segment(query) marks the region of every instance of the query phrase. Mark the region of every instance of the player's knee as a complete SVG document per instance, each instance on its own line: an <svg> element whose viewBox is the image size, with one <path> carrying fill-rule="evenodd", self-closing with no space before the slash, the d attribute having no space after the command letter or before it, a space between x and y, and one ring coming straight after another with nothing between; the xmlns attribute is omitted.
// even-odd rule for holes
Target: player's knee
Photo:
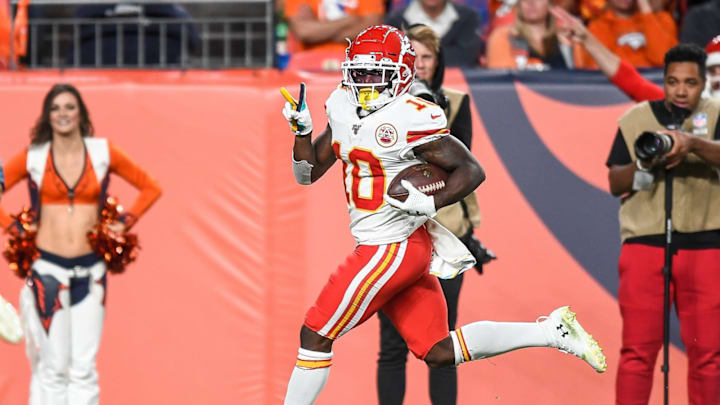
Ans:
<svg viewBox="0 0 720 405"><path fill-rule="evenodd" d="M427 365L432 368L441 368L451 366L455 364L455 360L454 351L452 345L452 339L449 337L437 343L432 347L424 359Z"/></svg>
<svg viewBox="0 0 720 405"><path fill-rule="evenodd" d="M301 347L304 349L319 352L331 352L333 340L324 337L311 330L307 326L303 325L301 329L300 335Z"/></svg>

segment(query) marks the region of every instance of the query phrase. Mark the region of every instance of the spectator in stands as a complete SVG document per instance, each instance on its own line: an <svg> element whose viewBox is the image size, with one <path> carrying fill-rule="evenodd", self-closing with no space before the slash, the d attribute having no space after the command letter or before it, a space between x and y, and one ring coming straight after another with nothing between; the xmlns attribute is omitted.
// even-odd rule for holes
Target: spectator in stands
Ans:
<svg viewBox="0 0 720 405"><path fill-rule="evenodd" d="M14 26L11 22L12 14L9 0L0 0L0 70L11 68L13 60L16 65L20 57L24 57L27 53L28 37L28 18L29 0L20 0L15 6Z"/></svg>
<svg viewBox="0 0 720 405"><path fill-rule="evenodd" d="M447 0L413 0L408 6L393 12L385 18L385 23L402 29L417 24L423 24L433 29L441 39L441 46L445 54L445 62L447 66L477 66L481 55L482 43L481 39L482 29L480 18L478 13L470 7Z"/></svg>
<svg viewBox="0 0 720 405"><path fill-rule="evenodd" d="M138 24L122 23L122 65L138 66L140 53L138 48L139 24L145 24L142 17L153 18L188 20L190 16L185 9L178 5L166 4L151 4L147 5L127 4L109 4L105 5L89 5L77 7L74 14L76 18L98 19L125 18L138 18ZM166 25L165 52L165 63L172 65L181 64L182 47L186 46L186 55L198 48L200 39L193 25L185 23L170 23ZM117 57L117 39L118 33L116 24L104 24L101 30L101 55L100 66L116 66L121 64ZM161 63L161 37L160 26L156 24L143 25L144 45L144 65L157 65ZM96 42L95 27L90 25L81 25L80 52L80 64L86 66L96 66L95 58ZM68 58L70 64L74 64L74 51L71 51ZM187 38L183 44L183 35ZM185 30L183 34L183 25Z"/></svg>
<svg viewBox="0 0 720 405"><path fill-rule="evenodd" d="M581 21L560 8L554 7L551 11L555 17L561 34L571 41L580 44L594 60L602 72L621 90L634 100L638 102L648 100L655 100L664 98L664 91L661 87L649 81L639 74L633 66L620 58L606 47L583 25ZM709 42L706 47L707 58L706 63L707 68L706 73L707 77L704 97L711 97L720 99L720 34Z"/></svg>
<svg viewBox="0 0 720 405"><path fill-rule="evenodd" d="M694 43L702 47L706 46L710 40L720 32L720 0L709 0L706 3L690 8L684 18L680 35L681 42L685 42Z"/></svg>
<svg viewBox="0 0 720 405"><path fill-rule="evenodd" d="M497 0L452 0L453 4L459 4L467 6L473 9L478 13L484 34L489 32L492 10L491 11L492 3L497 3ZM409 6L412 0L385 0L386 4L387 14ZM487 35L482 35L484 39ZM567 0L571 2L576 0Z"/></svg>
<svg viewBox="0 0 720 405"><path fill-rule="evenodd" d="M662 88L644 78L633 66L626 61L622 60L595 37L579 19L571 15L561 8L554 7L550 10L556 20L559 34L567 40L580 45L593 60L608 79L627 95L635 101L654 100L664 98L664 92Z"/></svg>
<svg viewBox="0 0 720 405"><path fill-rule="evenodd" d="M550 13L550 0L519 0L517 7L517 13L514 23L498 27L491 33L488 41L487 60L489 68L532 69L542 70L547 68L558 69L570 69L575 66L573 45L558 35L553 16Z"/></svg>
<svg viewBox="0 0 720 405"><path fill-rule="evenodd" d="M589 31L603 43L610 50L636 67L656 67L663 66L665 53L672 47L677 44L677 28L671 15L665 11L654 12L649 0L607 0L608 9L600 16L592 20L589 24ZM588 54L583 52L577 67L590 68L597 68L596 64Z"/></svg>
<svg viewBox="0 0 720 405"><path fill-rule="evenodd" d="M290 66L305 68L312 68L328 70L340 70L340 64L345 58L345 50L349 44L347 38L353 38L361 31L370 26L380 24L384 13L384 0L359 0L352 2L346 2L342 0L285 0L285 15L289 22L290 36Z"/></svg>

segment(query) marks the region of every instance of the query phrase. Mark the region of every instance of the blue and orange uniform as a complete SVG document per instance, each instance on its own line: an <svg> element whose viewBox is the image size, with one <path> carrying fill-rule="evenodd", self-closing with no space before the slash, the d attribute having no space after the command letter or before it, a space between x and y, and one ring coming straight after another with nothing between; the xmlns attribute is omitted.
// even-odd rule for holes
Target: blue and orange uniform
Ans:
<svg viewBox="0 0 720 405"><path fill-rule="evenodd" d="M26 338L27 352L32 367L32 378L30 390L30 403L93 405L99 402L99 389L95 360L99 346L105 312L105 300L107 283L105 262L94 253L73 257L65 257L44 250L39 246L40 258L33 263L21 293L20 304ZM98 215L105 201L111 173L115 173L139 189L140 193L134 204L120 219L129 229L162 193L158 183L122 151L106 139L84 137L85 152L82 172L75 184L67 184L57 170L50 142L32 145L8 161L5 167L7 189L27 178L32 210L38 219L41 214L41 206L68 205L70 212L77 205L98 205ZM0 206L0 227L10 229L19 224Z"/></svg>

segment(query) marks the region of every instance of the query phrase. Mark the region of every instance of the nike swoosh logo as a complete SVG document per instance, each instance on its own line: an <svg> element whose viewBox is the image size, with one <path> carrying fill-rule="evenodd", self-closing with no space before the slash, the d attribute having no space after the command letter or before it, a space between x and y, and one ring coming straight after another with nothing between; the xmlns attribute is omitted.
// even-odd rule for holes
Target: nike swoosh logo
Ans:
<svg viewBox="0 0 720 405"><path fill-rule="evenodd" d="M430 115L431 119L436 119L440 117L442 115L434 115L432 114Z"/></svg>

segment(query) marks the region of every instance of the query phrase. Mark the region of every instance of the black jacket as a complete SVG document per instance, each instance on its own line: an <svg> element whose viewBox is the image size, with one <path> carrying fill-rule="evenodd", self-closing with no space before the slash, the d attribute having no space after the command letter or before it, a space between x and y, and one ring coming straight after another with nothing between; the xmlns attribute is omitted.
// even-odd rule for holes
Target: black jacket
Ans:
<svg viewBox="0 0 720 405"><path fill-rule="evenodd" d="M709 42L717 35L720 34L720 0L711 0L703 4L691 8L685 15L680 34L680 42L687 43L685 42L695 43L704 49Z"/></svg>

